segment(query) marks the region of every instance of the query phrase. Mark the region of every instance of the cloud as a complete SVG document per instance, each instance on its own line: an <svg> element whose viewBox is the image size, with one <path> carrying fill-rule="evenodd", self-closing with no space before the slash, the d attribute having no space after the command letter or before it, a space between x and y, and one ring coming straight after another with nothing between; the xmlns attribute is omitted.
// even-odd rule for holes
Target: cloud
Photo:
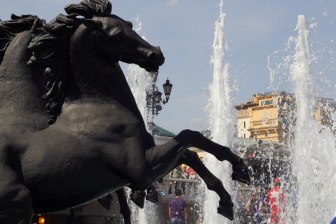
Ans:
<svg viewBox="0 0 336 224"><path fill-rule="evenodd" d="M167 5L170 6L174 6L178 4L179 0L168 0Z"/></svg>

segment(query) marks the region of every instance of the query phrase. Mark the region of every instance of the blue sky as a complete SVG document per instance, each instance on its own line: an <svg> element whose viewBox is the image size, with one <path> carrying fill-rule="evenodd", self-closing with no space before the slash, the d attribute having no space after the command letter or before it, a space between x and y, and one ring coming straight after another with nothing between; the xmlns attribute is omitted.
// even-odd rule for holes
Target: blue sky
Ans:
<svg viewBox="0 0 336 224"><path fill-rule="evenodd" d="M336 84L334 61L336 26L336 0L283 0L279 1L261 0L224 0L225 26L225 33L229 48L225 54L226 62L230 64L230 71L231 79L238 85L233 97L234 104L241 103L251 98L253 93L270 91L270 78L267 63L268 56L275 52L285 48L289 37L296 35L295 28L298 15L304 15L311 27L310 34L312 60L312 72L316 80L315 86L317 94L336 99L335 83ZM219 1L183 0L144 0L140 1L128 0L112 0L113 13L135 23L135 18L139 17L142 24L141 34L145 36L151 44L160 46L166 58L165 64L160 68L158 82L160 86L168 76L174 86L169 103L163 106L163 110L156 119L157 124L175 133L187 128L197 130L203 130L207 128L207 115L204 109L207 101L207 93L209 84L212 80L212 68L210 64L214 34L214 24L219 15ZM64 5L80 2L75 0L3 0L0 10L0 18L4 20L9 18L11 13L19 14L34 14L49 21L60 13L64 13ZM291 90L286 75L280 75L275 86L280 90ZM274 53L273 62L277 58L290 53Z"/></svg>

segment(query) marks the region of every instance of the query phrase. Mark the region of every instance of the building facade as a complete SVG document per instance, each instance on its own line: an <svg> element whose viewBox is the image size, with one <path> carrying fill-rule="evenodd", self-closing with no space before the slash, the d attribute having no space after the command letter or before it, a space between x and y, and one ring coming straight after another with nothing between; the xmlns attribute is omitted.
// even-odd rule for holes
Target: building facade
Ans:
<svg viewBox="0 0 336 224"><path fill-rule="evenodd" d="M278 93L268 93L264 94L254 94L252 100L242 104L236 106L237 111L238 125L238 138L252 138L258 140L266 140L270 141L279 142L281 133L280 132L279 118L280 112L280 105L283 104L284 94Z"/></svg>
<svg viewBox="0 0 336 224"><path fill-rule="evenodd" d="M295 120L293 111L295 111L295 97L292 93L284 92L269 92L271 93L257 94L253 94L253 99L245 103L236 106L238 123L237 128L237 137L242 138L251 138L257 140L280 142L287 142L290 136L292 131L290 128ZM333 122L335 116L336 106L335 100L324 98L316 98L315 104L313 110L313 116L319 126L331 128L334 133L336 133Z"/></svg>

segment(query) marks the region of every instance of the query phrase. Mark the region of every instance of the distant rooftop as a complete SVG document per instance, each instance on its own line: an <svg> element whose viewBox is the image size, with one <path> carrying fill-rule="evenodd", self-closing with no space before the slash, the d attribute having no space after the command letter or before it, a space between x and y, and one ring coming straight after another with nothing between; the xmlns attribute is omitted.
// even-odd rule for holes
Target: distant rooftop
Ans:
<svg viewBox="0 0 336 224"><path fill-rule="evenodd" d="M289 92L283 91L270 91L272 92L257 93L253 94L253 96L267 96L274 95L272 96L285 95L294 95L294 94Z"/></svg>
<svg viewBox="0 0 336 224"><path fill-rule="evenodd" d="M174 137L177 135L159 126L154 123L154 125L153 134L158 136L169 137Z"/></svg>

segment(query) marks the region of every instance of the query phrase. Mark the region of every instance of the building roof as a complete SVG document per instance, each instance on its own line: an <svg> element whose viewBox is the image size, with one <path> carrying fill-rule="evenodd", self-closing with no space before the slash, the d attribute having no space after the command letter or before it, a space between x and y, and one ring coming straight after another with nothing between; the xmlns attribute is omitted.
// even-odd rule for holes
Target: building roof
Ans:
<svg viewBox="0 0 336 224"><path fill-rule="evenodd" d="M153 134L158 136L169 137L174 137L177 136L173 133L159 126L154 123Z"/></svg>
<svg viewBox="0 0 336 224"><path fill-rule="evenodd" d="M258 103L256 103L252 101L248 101L248 102L237 105L234 107L238 110L241 110L246 109L250 107L253 107L258 106Z"/></svg>

